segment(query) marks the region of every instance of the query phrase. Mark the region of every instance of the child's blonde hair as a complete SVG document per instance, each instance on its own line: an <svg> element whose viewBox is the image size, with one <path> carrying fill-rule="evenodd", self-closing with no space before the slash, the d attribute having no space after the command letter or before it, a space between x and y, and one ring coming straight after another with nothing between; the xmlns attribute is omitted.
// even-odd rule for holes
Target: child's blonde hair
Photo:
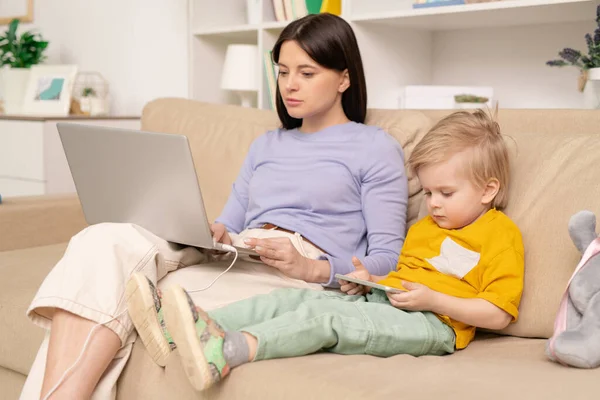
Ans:
<svg viewBox="0 0 600 400"><path fill-rule="evenodd" d="M440 120L423 138L415 147L408 161L409 168L416 174L422 167L446 161L457 153L469 150L469 158L465 166L465 172L472 183L478 187L484 187L493 177L499 181L499 190L491 205L500 209L506 206L508 194L509 174L509 156L506 144L501 134L499 125L496 120L497 110L492 115L480 109L472 113L465 111L456 112Z"/></svg>

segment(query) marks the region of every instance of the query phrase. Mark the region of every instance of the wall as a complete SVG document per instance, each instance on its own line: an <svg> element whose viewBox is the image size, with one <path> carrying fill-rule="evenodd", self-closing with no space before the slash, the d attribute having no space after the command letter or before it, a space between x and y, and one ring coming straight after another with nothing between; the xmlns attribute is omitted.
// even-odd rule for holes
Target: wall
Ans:
<svg viewBox="0 0 600 400"><path fill-rule="evenodd" d="M595 23L572 23L502 28L464 30L436 32L433 42L433 84L492 86L502 108L583 108L583 96L577 89L578 70L573 67L558 68L545 66L546 61L559 58L557 52L565 47L571 47L587 52L584 36L588 32L593 34Z"/></svg>
<svg viewBox="0 0 600 400"><path fill-rule="evenodd" d="M167 96L188 97L187 46L187 0L45 0L34 2L34 24L23 25L21 29L37 28L50 42L47 64L78 64L80 71L98 71L109 81L112 100L112 115L139 115L145 103L157 97Z"/></svg>

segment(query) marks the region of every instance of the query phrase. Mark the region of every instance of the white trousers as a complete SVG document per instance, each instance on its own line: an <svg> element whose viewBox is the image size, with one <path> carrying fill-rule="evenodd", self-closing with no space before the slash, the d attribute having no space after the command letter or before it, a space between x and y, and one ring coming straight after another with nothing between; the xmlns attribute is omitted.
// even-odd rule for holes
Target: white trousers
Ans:
<svg viewBox="0 0 600 400"><path fill-rule="evenodd" d="M72 238L62 258L43 281L27 312L27 316L36 324L46 329L46 336L40 347L21 394L22 400L39 399L45 370L52 316L56 309L61 309L98 323L103 323L119 315L117 319L105 325L117 334L121 341L121 347L94 391L92 399L114 399L116 395L116 383L130 355L133 343L137 336L126 310L125 286L130 275L140 270L163 291L169 284L176 283L189 290L205 287L230 265L231 259L206 264L211 257L195 248L172 244L135 225L106 223L90 226ZM223 276L208 290L190 294L195 302L208 311L236 301L284 287L324 290L321 285L289 278L273 268L248 259L238 259L233 268ZM315 259L322 255L321 251L301 238L300 234L292 234L277 230L249 229L231 237L235 245L240 245L246 237L289 237L296 249L304 256Z"/></svg>

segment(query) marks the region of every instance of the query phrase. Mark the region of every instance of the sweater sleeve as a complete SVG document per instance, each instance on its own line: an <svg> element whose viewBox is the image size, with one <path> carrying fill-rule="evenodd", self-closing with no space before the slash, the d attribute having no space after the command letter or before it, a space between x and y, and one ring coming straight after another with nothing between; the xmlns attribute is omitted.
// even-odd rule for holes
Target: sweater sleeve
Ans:
<svg viewBox="0 0 600 400"><path fill-rule="evenodd" d="M407 205L408 201L408 184L404 164L404 155L401 147L395 139L386 134L383 140L378 141L365 156L369 165L365 170L361 182L361 197L363 214L367 233L367 255L360 260L372 275L386 275L395 269L405 237ZM325 258L331 263L331 274L326 286L332 286L337 284L336 273L345 274L355 271L350 259L341 259L326 255Z"/></svg>
<svg viewBox="0 0 600 400"><path fill-rule="evenodd" d="M254 169L257 150L257 139L252 144L244 161L240 171L232 187L232 190L224 207L220 215L215 222L224 224L228 231L236 234L241 232L244 228L249 201L249 189L250 181L252 177Z"/></svg>

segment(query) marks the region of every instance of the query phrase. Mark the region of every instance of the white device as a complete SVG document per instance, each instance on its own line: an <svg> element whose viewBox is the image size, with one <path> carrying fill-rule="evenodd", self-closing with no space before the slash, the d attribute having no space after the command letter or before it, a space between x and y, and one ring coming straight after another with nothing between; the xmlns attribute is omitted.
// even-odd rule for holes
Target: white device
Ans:
<svg viewBox="0 0 600 400"><path fill-rule="evenodd" d="M386 292L393 293L401 293L405 292L405 290L394 288L376 283L341 274L337 273L339 274L335 274L335 278L346 281L382 290Z"/></svg>
<svg viewBox="0 0 600 400"><path fill-rule="evenodd" d="M57 123L57 127L86 220L90 224L108 222L136 224L168 241L190 246L233 252L233 247L219 243L213 240L187 136L71 123ZM235 247L240 255L258 255L253 249Z"/></svg>

